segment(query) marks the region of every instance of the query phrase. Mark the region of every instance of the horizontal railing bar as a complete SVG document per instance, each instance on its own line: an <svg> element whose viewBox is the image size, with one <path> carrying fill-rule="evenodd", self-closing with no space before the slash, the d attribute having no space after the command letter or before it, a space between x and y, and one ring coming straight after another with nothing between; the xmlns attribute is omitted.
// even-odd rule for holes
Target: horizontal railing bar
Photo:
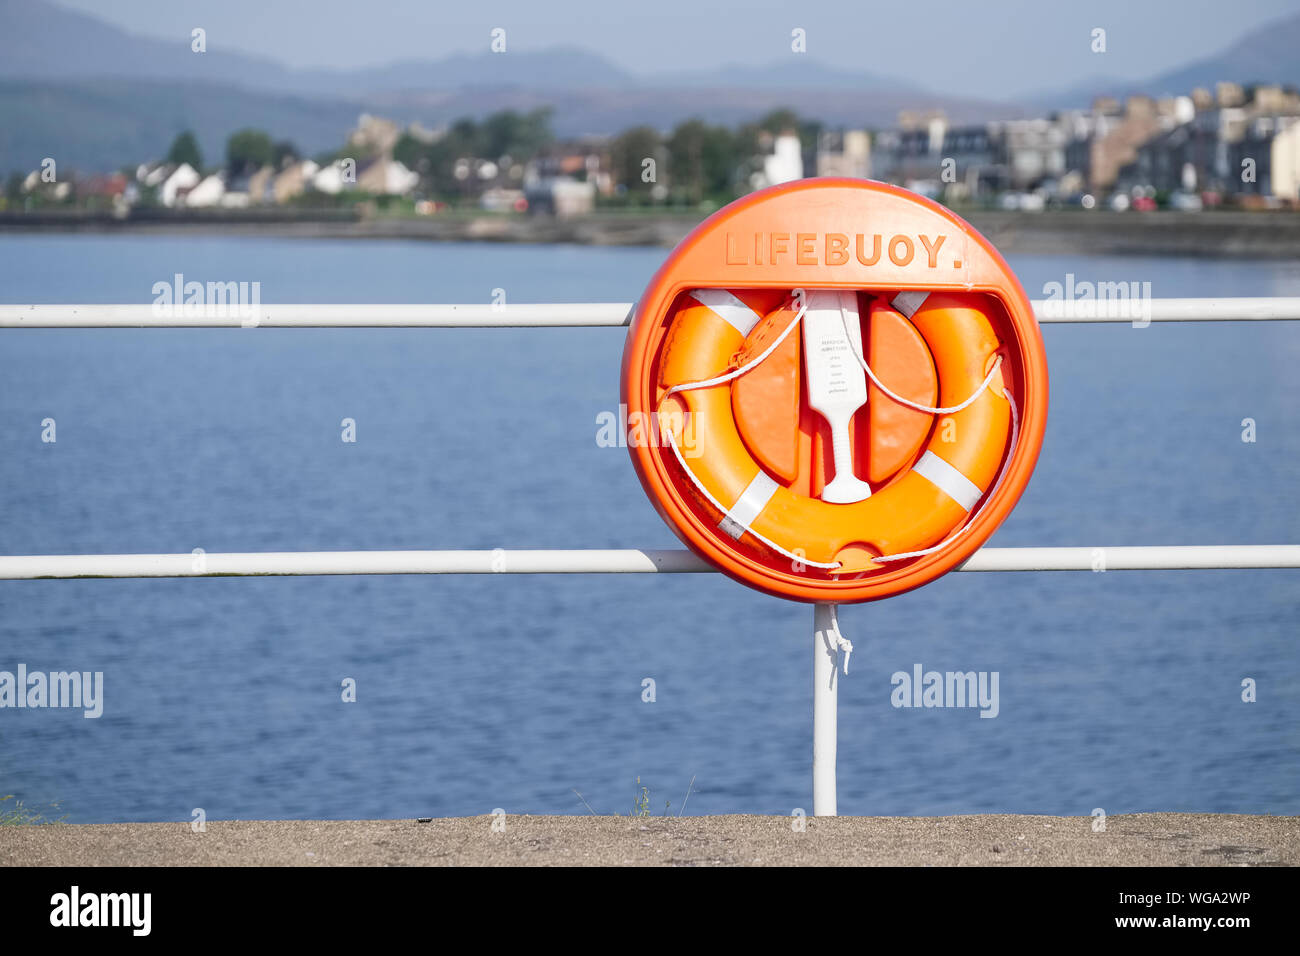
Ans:
<svg viewBox="0 0 1300 956"><path fill-rule="evenodd" d="M1138 546L986 548L976 552L959 570L972 571L1058 571L1170 570L1300 568L1300 545L1214 545L1208 546Z"/></svg>
<svg viewBox="0 0 1300 956"><path fill-rule="evenodd" d="M1300 297L1218 297L1214 298L1152 298L1144 302L1140 299L1100 301L1078 300L1074 301L1034 300L1032 304L1039 323L1140 322L1147 320L1146 310L1149 305L1149 320L1161 322L1212 321L1283 321L1300 319ZM1101 316L1087 316L1089 307L1099 311L1113 311L1119 314Z"/></svg>
<svg viewBox="0 0 1300 956"><path fill-rule="evenodd" d="M180 305L169 314L148 303L144 304L0 304L0 328L183 328L252 327L276 328L479 327L621 327L629 324L633 303L460 304L260 304L251 308L204 306L189 316ZM1035 300L1032 304L1039 323L1125 323L1211 321L1265 321L1300 320L1300 297L1239 297L1235 298L1194 298L1083 300Z"/></svg>
<svg viewBox="0 0 1300 956"><path fill-rule="evenodd" d="M180 306L170 314L158 312L152 304L0 305L0 328L212 328L235 327L287 328L498 327L621 327L630 324L630 303L491 304L263 304L243 311L235 304L221 311L214 306L202 308L200 314L186 315Z"/></svg>
<svg viewBox="0 0 1300 956"><path fill-rule="evenodd" d="M62 555L0 556L0 579L89 578L393 574L590 573L692 573L713 571L712 567L687 550L497 550L379 551ZM1300 568L1300 545L1247 545L1239 546L1167 546L983 548L957 569L965 571L1083 571Z"/></svg>

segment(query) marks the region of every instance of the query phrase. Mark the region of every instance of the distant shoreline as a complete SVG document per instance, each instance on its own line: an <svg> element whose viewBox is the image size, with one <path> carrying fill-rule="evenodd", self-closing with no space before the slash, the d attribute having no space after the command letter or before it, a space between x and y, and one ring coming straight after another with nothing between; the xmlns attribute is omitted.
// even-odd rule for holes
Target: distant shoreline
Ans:
<svg viewBox="0 0 1300 956"><path fill-rule="evenodd" d="M154 211L121 219L108 214L28 213L0 213L0 235L78 233L152 235L226 235L321 239L370 239L608 246L672 247L699 222L698 215L666 212L605 212L568 218L457 213L417 218L360 217L351 210L276 210ZM1108 211L1055 210L1034 213L970 210L958 212L1005 254L1036 253L1071 255L1140 255L1244 259L1300 259L1300 213L1216 211L1193 213L1169 211L1116 213Z"/></svg>

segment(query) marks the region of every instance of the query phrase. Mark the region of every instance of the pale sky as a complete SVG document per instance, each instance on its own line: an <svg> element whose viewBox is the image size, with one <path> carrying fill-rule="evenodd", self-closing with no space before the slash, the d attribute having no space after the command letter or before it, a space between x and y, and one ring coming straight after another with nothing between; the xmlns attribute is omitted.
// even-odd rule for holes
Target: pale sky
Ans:
<svg viewBox="0 0 1300 956"><path fill-rule="evenodd" d="M763 65L789 55L791 29L806 30L809 55L831 66L903 76L938 92L1012 98L1095 78L1140 79L1216 52L1259 25L1300 10L1297 0L1101 0L1067 4L1054 0L867 0L833 3L814 0L602 0L478 0L473 3L421 0L57 0L134 32L160 38L187 38L193 26L206 28L210 50L222 45L296 66L342 68L487 50L491 28L504 27L514 50L574 44L598 52L636 74L699 69L730 63ZM1090 51L1090 35L1096 26L1107 30L1108 51L1102 55Z"/></svg>

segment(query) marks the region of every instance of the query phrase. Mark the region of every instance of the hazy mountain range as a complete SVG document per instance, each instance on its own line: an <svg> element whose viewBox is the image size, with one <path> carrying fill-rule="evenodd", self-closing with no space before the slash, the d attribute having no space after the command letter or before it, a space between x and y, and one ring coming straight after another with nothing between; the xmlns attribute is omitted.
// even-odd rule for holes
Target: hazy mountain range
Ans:
<svg viewBox="0 0 1300 956"><path fill-rule="evenodd" d="M1138 83L1118 83L1103 77L1085 85L1036 95L1023 102L999 102L927 90L904 78L830 68L810 59L760 68L729 66L710 71L649 77L631 74L596 53L576 48L455 55L428 61L399 61L380 67L351 70L291 69L271 59L224 52L191 53L187 37L169 42L133 35L101 20L42 0L0 0L0 170L33 168L47 155L75 168L103 170L161 155L179 130L193 128L209 161L220 160L228 133L243 126L261 127L311 153L339 146L360 112L369 111L434 126L460 116L553 105L559 134L608 133L641 124L664 128L691 115L731 125L784 105L834 125L891 125L900 109L940 108L958 123L1033 115L1049 108L1086 105L1098 93L1180 93L1224 79L1300 84L1300 14L1251 33L1213 57Z"/></svg>
<svg viewBox="0 0 1300 956"><path fill-rule="evenodd" d="M1098 95L1123 96L1132 93L1145 93L1153 96L1184 95L1197 87L1211 89L1219 81L1300 86L1300 13L1268 24L1241 37L1219 53L1139 82L1118 82L1109 77L1098 76L1088 82L1035 96L1033 103L1051 108L1085 107Z"/></svg>

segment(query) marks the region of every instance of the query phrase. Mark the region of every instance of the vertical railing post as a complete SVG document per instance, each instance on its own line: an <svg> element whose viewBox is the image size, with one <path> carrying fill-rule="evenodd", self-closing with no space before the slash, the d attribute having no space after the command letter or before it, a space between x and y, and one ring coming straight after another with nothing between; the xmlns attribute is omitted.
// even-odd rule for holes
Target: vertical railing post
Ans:
<svg viewBox="0 0 1300 956"><path fill-rule="evenodd" d="M839 636L835 604L818 603L814 607L814 665L813 672L814 694L813 799L814 816L833 816L837 815L836 780L838 667L839 661Z"/></svg>

